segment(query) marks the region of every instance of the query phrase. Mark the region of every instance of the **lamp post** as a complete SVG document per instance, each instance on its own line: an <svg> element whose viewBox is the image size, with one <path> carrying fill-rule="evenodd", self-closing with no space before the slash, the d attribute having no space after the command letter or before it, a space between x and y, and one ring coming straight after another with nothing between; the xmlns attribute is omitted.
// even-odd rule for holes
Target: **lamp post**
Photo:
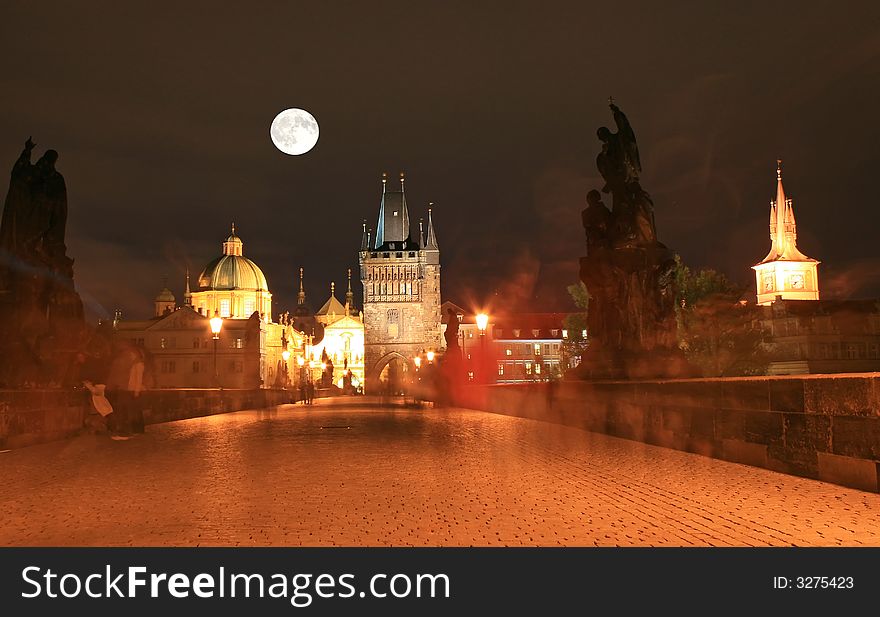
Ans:
<svg viewBox="0 0 880 617"><path fill-rule="evenodd" d="M476 323L479 331L480 345L479 382L482 383L487 383L486 374L486 344L485 337L489 319L488 315L484 313L476 314Z"/></svg>
<svg viewBox="0 0 880 617"><path fill-rule="evenodd" d="M222 328L223 320L215 309L215 315L210 320L210 327L213 339L213 368L215 385L219 385L219 379L217 367L217 349L220 333Z"/></svg>
<svg viewBox="0 0 880 617"><path fill-rule="evenodd" d="M282 352L283 365L284 373L283 387L286 388L289 386L289 379L288 362L291 354L289 350L285 348Z"/></svg>

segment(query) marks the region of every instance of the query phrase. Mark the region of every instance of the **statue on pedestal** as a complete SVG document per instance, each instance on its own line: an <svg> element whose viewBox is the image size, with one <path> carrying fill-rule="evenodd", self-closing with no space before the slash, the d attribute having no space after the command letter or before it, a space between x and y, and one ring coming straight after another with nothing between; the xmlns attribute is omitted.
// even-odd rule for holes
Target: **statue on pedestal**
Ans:
<svg viewBox="0 0 880 617"><path fill-rule="evenodd" d="M596 160L597 167L605 182L601 192L612 195L611 209L606 206L599 191L591 190L587 196L588 207L582 212L588 255L581 259L581 277L590 295L588 316L589 348L579 371L583 377L626 378L684 376L692 372L677 347L673 281L674 253L657 240L653 201L640 184L641 164L635 134L626 116L613 101L608 101L618 132L602 127L596 133L602 145Z"/></svg>
<svg viewBox="0 0 880 617"><path fill-rule="evenodd" d="M0 384L10 387L29 386L61 386L70 377L68 368L84 337L83 306L73 284L73 260L66 255L65 234L67 215L67 197L64 177L54 168L59 156L55 150L47 150L35 165L30 162L35 144L30 137L13 167L0 227Z"/></svg>

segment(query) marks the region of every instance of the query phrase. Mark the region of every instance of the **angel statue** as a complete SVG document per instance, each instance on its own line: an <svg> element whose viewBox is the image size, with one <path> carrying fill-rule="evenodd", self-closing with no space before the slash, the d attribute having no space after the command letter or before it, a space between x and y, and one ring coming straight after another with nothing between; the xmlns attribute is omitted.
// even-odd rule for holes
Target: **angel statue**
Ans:
<svg viewBox="0 0 880 617"><path fill-rule="evenodd" d="M605 126L598 129L597 135L602 144L602 149L597 158L597 167L606 183L602 190L605 194L610 192L616 196L623 195L634 183L638 184L641 167L635 134L625 114L609 98L609 106L612 112L618 131L614 134Z"/></svg>

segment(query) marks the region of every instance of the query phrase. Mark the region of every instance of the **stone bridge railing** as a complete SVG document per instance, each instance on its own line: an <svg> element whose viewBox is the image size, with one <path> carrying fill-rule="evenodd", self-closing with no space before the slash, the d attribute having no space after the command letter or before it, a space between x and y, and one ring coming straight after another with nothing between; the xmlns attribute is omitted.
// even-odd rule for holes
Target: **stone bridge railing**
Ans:
<svg viewBox="0 0 880 617"><path fill-rule="evenodd" d="M0 390L0 449L10 449L69 437L77 434L83 429L87 413L91 412L90 394L82 390L42 390L29 389L25 390ZM293 401L293 392L281 390L189 389L163 389L144 392L142 402L146 424L152 424L239 410L271 406Z"/></svg>
<svg viewBox="0 0 880 617"><path fill-rule="evenodd" d="M866 490L880 493L880 373L859 374L621 382L563 381L555 384L480 386L466 387L457 403L470 408L564 424L592 431Z"/></svg>

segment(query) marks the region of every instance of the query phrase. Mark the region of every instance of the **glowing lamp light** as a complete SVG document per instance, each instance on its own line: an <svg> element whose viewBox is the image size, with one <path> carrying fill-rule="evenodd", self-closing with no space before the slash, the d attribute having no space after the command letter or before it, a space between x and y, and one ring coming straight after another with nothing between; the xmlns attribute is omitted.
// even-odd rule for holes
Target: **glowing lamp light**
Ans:
<svg viewBox="0 0 880 617"><path fill-rule="evenodd" d="M303 367L305 363L305 361L304 357L301 356L297 358L297 362L299 367Z"/></svg>
<svg viewBox="0 0 880 617"><path fill-rule="evenodd" d="M420 356L416 356L414 359L414 363L417 369L420 368L421 364L421 358Z"/></svg>
<svg viewBox="0 0 880 617"><path fill-rule="evenodd" d="M483 313L479 313L481 314L476 315L476 323L481 335L485 333L488 324L489 318L488 314Z"/></svg>
<svg viewBox="0 0 880 617"><path fill-rule="evenodd" d="M426 355L429 363L434 361L435 356L435 352L433 350L429 350Z"/></svg>
<svg viewBox="0 0 880 617"><path fill-rule="evenodd" d="M290 351L286 350L283 350L282 355L283 360L286 362L289 360L291 353L290 355Z"/></svg>
<svg viewBox="0 0 880 617"><path fill-rule="evenodd" d="M321 368L322 370L326 370L327 366L326 363L321 362Z"/></svg>
<svg viewBox="0 0 880 617"><path fill-rule="evenodd" d="M310 361L309 363L309 367L312 369L314 369L316 365L317 364L313 361Z"/></svg>
<svg viewBox="0 0 880 617"><path fill-rule="evenodd" d="M210 320L210 326L212 334L215 339L219 338L219 334L222 328L223 319L219 315L216 310L214 316Z"/></svg>

